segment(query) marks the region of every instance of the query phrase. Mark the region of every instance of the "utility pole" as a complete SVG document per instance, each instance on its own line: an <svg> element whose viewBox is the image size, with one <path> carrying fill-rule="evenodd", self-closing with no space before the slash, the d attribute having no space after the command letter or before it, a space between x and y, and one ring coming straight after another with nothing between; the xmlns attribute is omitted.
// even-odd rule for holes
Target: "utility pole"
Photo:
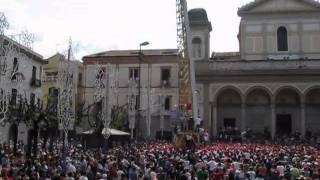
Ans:
<svg viewBox="0 0 320 180"><path fill-rule="evenodd" d="M151 108L150 99L151 87L149 86L151 86L150 82L151 83L150 79L151 71L150 73L151 69L151 66L150 68L151 64L149 62L148 65L148 74L147 78L148 76L147 85L147 114L146 121L147 129L147 133L148 139L150 139L151 133Z"/></svg>
<svg viewBox="0 0 320 180"><path fill-rule="evenodd" d="M137 116L137 120L136 135L136 139L138 139L138 138L141 134L140 129L141 113L141 99L142 101L141 94L141 77L142 79L141 74L142 74L141 71L141 67L142 57L143 55L141 47L144 46L150 45L149 44L149 42L147 41L144 42L139 44L139 53L138 57L139 61L139 70L138 87L138 97L139 99L137 103L138 103L137 106L138 104L137 112L138 112Z"/></svg>

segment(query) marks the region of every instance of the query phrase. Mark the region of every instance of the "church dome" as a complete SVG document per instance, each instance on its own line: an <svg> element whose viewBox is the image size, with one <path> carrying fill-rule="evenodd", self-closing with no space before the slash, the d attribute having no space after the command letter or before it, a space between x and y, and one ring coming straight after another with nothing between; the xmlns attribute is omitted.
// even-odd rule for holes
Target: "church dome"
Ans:
<svg viewBox="0 0 320 180"><path fill-rule="evenodd" d="M207 14L205 9L201 8L196 8L198 9L191 9L188 13L190 22L191 21L208 21L208 19Z"/></svg>
<svg viewBox="0 0 320 180"><path fill-rule="evenodd" d="M195 8L197 9L192 9L188 12L189 22L191 27L203 26L207 26L211 32L212 28L211 23L209 22L206 10L202 8Z"/></svg>

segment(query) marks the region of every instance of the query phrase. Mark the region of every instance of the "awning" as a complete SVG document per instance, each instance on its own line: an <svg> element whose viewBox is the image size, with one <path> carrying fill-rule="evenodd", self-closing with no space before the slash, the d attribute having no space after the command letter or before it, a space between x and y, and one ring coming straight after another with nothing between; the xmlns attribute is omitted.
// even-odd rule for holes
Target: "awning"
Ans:
<svg viewBox="0 0 320 180"><path fill-rule="evenodd" d="M131 134L129 133L114 129L111 128L110 131L111 131L111 135L118 136L128 136ZM89 131L82 132L82 134L93 134L94 130L92 128L91 130L87 130ZM104 128L102 132L102 134L105 134L106 133L106 129Z"/></svg>

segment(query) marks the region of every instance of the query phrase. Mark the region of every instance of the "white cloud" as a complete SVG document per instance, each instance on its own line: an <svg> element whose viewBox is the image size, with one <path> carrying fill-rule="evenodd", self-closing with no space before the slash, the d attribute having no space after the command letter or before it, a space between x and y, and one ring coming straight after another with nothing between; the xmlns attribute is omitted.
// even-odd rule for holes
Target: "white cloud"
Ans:
<svg viewBox="0 0 320 180"><path fill-rule="evenodd" d="M52 56L55 52L67 47L68 39L71 36L73 40L79 44L77 52L77 58L81 58L84 55L112 49L137 49L140 42L145 41L149 41L151 45L146 48L176 48L176 27L175 0L89 0L30 0L26 1L20 0L0 0L1 7L11 24L11 32L17 32L26 28L37 35L37 40L34 45L34 50L47 57ZM225 1L211 0L188 0L189 9L199 7L205 8L212 23L213 29L211 36L211 51L238 51L238 46L237 36L239 23L237 15L237 8L251 0L229 0Z"/></svg>

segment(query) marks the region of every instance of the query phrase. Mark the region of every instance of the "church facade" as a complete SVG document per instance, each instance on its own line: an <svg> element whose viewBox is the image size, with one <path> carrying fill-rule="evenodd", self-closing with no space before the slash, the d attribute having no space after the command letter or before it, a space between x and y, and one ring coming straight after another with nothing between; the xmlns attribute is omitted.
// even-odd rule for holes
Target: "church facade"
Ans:
<svg viewBox="0 0 320 180"><path fill-rule="evenodd" d="M211 27L205 11L201 9L194 9L189 12L192 38L192 50L195 66L199 111L199 115L203 121L204 125L212 135L216 135L221 127L236 127L242 130L249 128L254 132L261 133L268 131L273 139L277 134L286 135L299 131L303 136L318 133L320 129L320 3L312 0L256 0L240 8L237 13L241 18L238 37L239 41L239 52L213 53L210 58L208 53Z"/></svg>

